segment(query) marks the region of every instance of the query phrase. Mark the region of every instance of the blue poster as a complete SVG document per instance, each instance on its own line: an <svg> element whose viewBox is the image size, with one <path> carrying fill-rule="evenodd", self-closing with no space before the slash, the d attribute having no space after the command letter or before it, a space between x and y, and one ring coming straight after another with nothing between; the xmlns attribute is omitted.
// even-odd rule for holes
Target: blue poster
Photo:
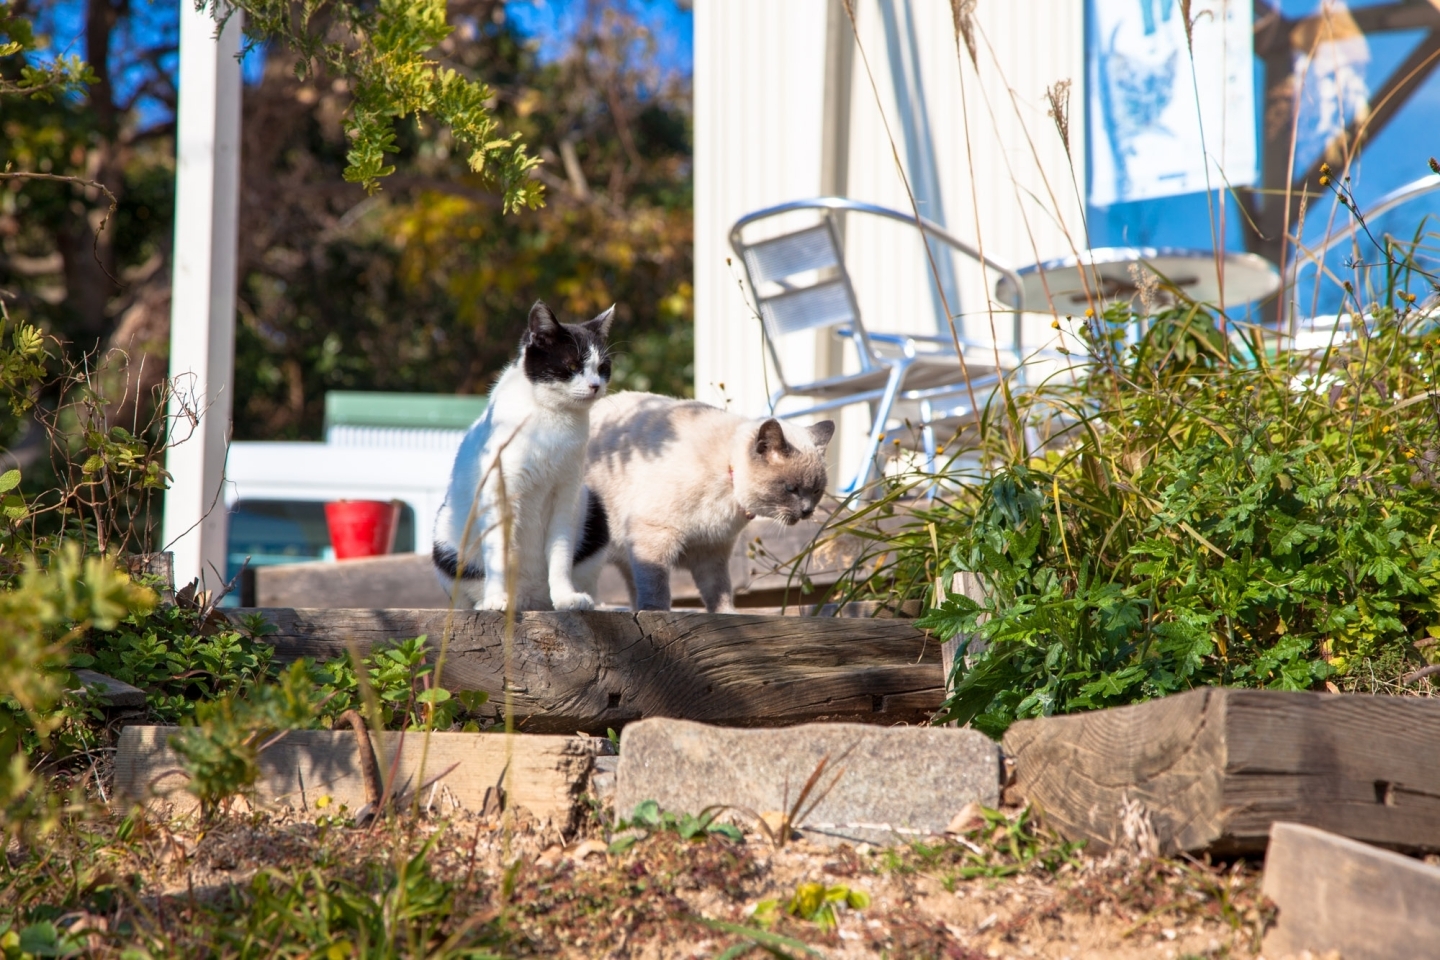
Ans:
<svg viewBox="0 0 1440 960"><path fill-rule="evenodd" d="M1195 0L1190 4L1191 28L1188 40L1180 0L1092 0L1087 54L1089 81L1090 203L1101 206L1254 184L1258 179L1251 0Z"/></svg>

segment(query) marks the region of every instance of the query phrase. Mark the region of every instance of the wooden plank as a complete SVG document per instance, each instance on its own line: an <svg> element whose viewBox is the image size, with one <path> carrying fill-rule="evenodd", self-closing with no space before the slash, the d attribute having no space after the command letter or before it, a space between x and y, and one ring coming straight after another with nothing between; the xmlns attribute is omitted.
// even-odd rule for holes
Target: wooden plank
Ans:
<svg viewBox="0 0 1440 960"><path fill-rule="evenodd" d="M963 595L980 604L984 604L988 598L979 576L972 572L959 571L953 575L950 588L951 593ZM948 693L954 666L954 659L962 642L969 638L965 634L944 642L941 647L943 675Z"/></svg>
<svg viewBox="0 0 1440 960"><path fill-rule="evenodd" d="M1150 821L1162 853L1205 850L1222 853L1262 850L1275 820L1296 821L1364 841L1405 850L1440 850L1440 769L1426 760L1440 740L1440 701L1414 698L1208 688L1132 706L1077 715L1016 722L1004 737L1005 751L1015 759L1018 792L1043 807L1051 821L1068 836L1088 838L1095 849L1106 850L1119 838L1121 805L1138 803Z"/></svg>
<svg viewBox="0 0 1440 960"><path fill-rule="evenodd" d="M394 554L383 556L340 561L296 563L255 568L242 598L242 603L268 607L312 607L431 608L444 609L450 605L449 595L440 586L431 557L427 554Z"/></svg>
<svg viewBox="0 0 1440 960"><path fill-rule="evenodd" d="M526 808L537 817L567 831L575 826L594 754L609 747L602 738L522 735L447 733L430 733L428 748L423 734L388 732L373 737L382 779L389 778L395 750L401 752L393 789L398 796L422 786L419 800L444 816L458 809L480 812L485 809L487 792L499 787L510 804ZM261 753L261 775L253 799L264 807L287 807L303 815L337 811L343 803L353 815L367 803L354 733L347 730L293 730ZM167 744L180 727L130 726L121 732L115 763L116 795L132 800L167 806L173 813L184 814L196 810L176 753ZM322 809L315 804L322 796L330 799Z"/></svg>
<svg viewBox="0 0 1440 960"><path fill-rule="evenodd" d="M902 619L806 618L688 613L520 613L507 659L503 613L429 610L261 609L279 632L269 637L280 660L345 656L351 644L362 653L387 640L429 635L438 653L442 637L447 638L441 684L452 690L483 690L491 695L490 707L500 711L508 692L517 722L526 732L601 732L637 718L663 716L725 725L774 726L828 718L887 723L924 721L944 700L938 645Z"/></svg>
<svg viewBox="0 0 1440 960"><path fill-rule="evenodd" d="M1298 955L1307 950L1317 955L1336 951L1347 960L1389 960L1393 958L1434 956L1440 943L1440 868L1301 824L1278 822L1273 825L1265 862L1263 892L1278 906L1278 918L1265 937L1263 947L1267 956Z"/></svg>

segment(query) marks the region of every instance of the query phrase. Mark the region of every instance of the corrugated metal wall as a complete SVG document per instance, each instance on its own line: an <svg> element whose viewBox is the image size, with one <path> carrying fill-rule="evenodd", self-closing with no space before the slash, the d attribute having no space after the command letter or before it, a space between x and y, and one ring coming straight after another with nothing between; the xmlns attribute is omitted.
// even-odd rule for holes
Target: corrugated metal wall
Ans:
<svg viewBox="0 0 1440 960"><path fill-rule="evenodd" d="M847 195L907 212L911 204L894 158L897 152L922 213L965 240L983 243L986 254L1017 266L1070 253L1085 246L1076 184L1085 185L1083 118L1084 9L1081 0L980 0L976 17L977 73L962 42L958 54L950 6L945 0L856 0L860 48L854 60ZM756 416L767 411L761 331L735 281L740 265L727 268L729 228L738 217L761 207L819 193L826 0L695 0L695 112L696 396L716 403L722 381L733 408ZM866 323L871 329L933 333L941 329L935 282L921 243L905 226L852 217L847 229L847 258ZM941 264L942 285L970 337L989 338L988 285L972 263ZM1046 87L1065 79L1072 80L1071 165L1047 108ZM782 359L794 379L814 373L814 338L784 347ZM848 466L865 415L858 409L845 417L843 457ZM1052 342L1048 316L1026 318L1027 346ZM993 319L1004 337L1010 317L997 313Z"/></svg>
<svg viewBox="0 0 1440 960"><path fill-rule="evenodd" d="M694 119L695 128L696 398L722 405L728 396L734 409L753 414L764 412L766 393L761 331L736 280L743 273L738 262L728 268L730 226L747 211L818 193L821 164L821 107L823 100L825 0L699 0L694 7L695 90ZM813 355L801 359L813 365Z"/></svg>

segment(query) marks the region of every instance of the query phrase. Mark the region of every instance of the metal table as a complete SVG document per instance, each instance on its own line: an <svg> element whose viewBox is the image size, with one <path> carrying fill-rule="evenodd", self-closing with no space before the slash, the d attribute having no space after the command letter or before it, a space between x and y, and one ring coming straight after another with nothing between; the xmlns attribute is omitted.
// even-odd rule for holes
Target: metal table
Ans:
<svg viewBox="0 0 1440 960"><path fill-rule="evenodd" d="M1174 302L1176 296L1163 285L1171 284L1191 300L1230 308L1258 301L1276 292L1280 284L1279 269L1259 255L1248 253L1226 253L1223 258L1223 292L1213 252L1172 248L1112 247L1083 251L1078 258L1074 255L1018 269L1020 291L1009 277L1003 276L996 282L996 296L1001 302L1012 307L1023 301L1026 311L1054 312L1063 315L1078 313L1093 303L1098 307L1119 300L1133 300L1140 294L1131 268L1144 269L1162 282L1156 293L1163 302Z"/></svg>

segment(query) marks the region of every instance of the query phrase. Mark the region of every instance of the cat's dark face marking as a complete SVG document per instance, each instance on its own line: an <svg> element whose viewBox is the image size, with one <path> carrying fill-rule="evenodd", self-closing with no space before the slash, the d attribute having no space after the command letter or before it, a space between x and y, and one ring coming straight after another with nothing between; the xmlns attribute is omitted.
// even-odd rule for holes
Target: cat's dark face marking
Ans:
<svg viewBox="0 0 1440 960"><path fill-rule="evenodd" d="M572 404L592 402L604 395L611 376L611 362L607 353L607 337L614 314L613 307L584 324L562 324L542 301L537 301L530 311L527 329L521 343L521 365L527 379L558 401Z"/></svg>
<svg viewBox="0 0 1440 960"><path fill-rule="evenodd" d="M746 502L753 513L773 517L789 525L811 516L825 492L828 478L822 453L834 433L833 421L825 421L807 428L815 449L798 449L786 439L780 423L773 418L760 425L752 453L755 461L751 474L751 485Z"/></svg>

